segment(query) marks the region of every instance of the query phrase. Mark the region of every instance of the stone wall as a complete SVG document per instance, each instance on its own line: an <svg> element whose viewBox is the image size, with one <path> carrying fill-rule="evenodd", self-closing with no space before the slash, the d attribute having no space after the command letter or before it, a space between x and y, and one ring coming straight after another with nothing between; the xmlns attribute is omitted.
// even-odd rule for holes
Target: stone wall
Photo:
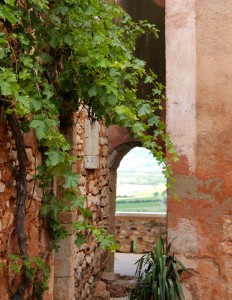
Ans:
<svg viewBox="0 0 232 300"><path fill-rule="evenodd" d="M8 300L17 288L20 279L17 273L12 271L11 265L12 263L8 256L15 254L19 254L15 223L16 205L16 185L15 176L18 164L15 141L6 120L4 113L2 111L0 122L0 209L0 294L0 300ZM35 173L35 169L41 162L41 155L39 151L33 131L24 135L27 157L27 186L28 198L26 202L25 213L26 213L25 222L28 252L30 256L38 256L43 254L47 249L47 233L45 229L45 225L40 216L39 211L41 203L42 191L36 184L32 177ZM53 299L53 280L51 275L50 287L49 291L45 293L44 299ZM25 295L27 299L31 299L32 288L29 288L29 292ZM50 255L47 262L52 266L54 256Z"/></svg>
<svg viewBox="0 0 232 300"><path fill-rule="evenodd" d="M116 222L115 235L117 243L120 245L120 252L128 253L132 252L137 253L145 253L150 251L154 251L155 244L157 239L161 236L165 241L166 239L167 231L166 214L139 213L116 213Z"/></svg>
<svg viewBox="0 0 232 300"><path fill-rule="evenodd" d="M79 183L80 194L85 195L85 206L89 208L92 212L92 220L93 224L103 228L108 228L109 219L108 208L109 184L109 170L107 165L108 147L108 142L107 131L103 122L88 119L87 110L83 109L78 113L74 114L72 120L66 128L66 137L72 141L72 153L78 158L77 162L73 165L73 170L80 174ZM59 251L55 255L55 275L54 298L57 300L92 299L92 293L93 283L96 275L104 268L107 261L107 253L99 248L94 238L90 234L87 238L87 242L78 249L75 244L75 237L71 231L67 241L61 241ZM77 212L68 212L62 215L62 221L67 227L70 222L80 219Z"/></svg>
<svg viewBox="0 0 232 300"><path fill-rule="evenodd" d="M72 144L72 152L78 159L71 168L79 174L79 193L85 196L85 204L92 212L91 220L94 225L107 229L109 221L108 207L109 185L109 169L107 165L108 147L107 131L103 122L89 119L86 109L81 109L78 113L74 114L63 126L66 136ZM57 300L92 299L92 293L95 277L105 267L108 257L106 252L102 250L91 235L87 236L86 242L79 250L75 244L75 237L71 228L71 223L82 218L77 211L69 211L61 214L60 221L67 229L69 233L68 238L60 243L59 251L50 255L47 261L52 268L49 290L45 293L44 300ZM20 278L11 269L11 265L8 259L8 255L18 253L17 239L15 229L16 195L14 172L14 168L18 166L15 142L4 116L2 116L0 127L0 250L0 300L9 300L11 295L17 287ZM49 238L47 225L42 219L39 212L42 198L42 191L35 183L32 178L36 168L41 162L41 157L33 130L29 134L23 134L28 158L27 169L27 179L28 199L26 203L26 228L28 252L30 256L41 256L48 248ZM59 195L61 187L58 182L53 191ZM32 288L24 299L31 299Z"/></svg>

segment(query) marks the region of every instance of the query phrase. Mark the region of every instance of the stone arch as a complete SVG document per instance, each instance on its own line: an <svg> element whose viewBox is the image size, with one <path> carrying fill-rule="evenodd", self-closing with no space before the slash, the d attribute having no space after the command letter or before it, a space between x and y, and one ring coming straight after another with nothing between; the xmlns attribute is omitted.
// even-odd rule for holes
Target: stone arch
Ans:
<svg viewBox="0 0 232 300"><path fill-rule="evenodd" d="M108 157L109 177L109 218L110 220L108 229L111 234L115 235L116 221L116 206L117 174L117 170L119 166L121 161L126 155L129 151L136 147L142 147L141 141L134 140L128 136L125 139L125 135L121 137L121 142L118 138L117 143L112 142L116 136L109 134L109 144L115 144L114 148L111 147L111 150ZM113 272L114 266L114 255L112 255L108 262L107 269ZM153 217L149 216L151 221L154 222ZM166 225L165 225L165 237L166 235ZM157 215L156 218L158 217L160 220L160 216ZM164 223L166 224L166 218Z"/></svg>

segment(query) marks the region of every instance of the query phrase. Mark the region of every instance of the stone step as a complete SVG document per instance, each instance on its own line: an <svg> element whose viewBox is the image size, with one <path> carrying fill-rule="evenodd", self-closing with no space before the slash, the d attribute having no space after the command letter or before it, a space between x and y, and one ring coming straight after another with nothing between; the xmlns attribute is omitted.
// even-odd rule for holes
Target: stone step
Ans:
<svg viewBox="0 0 232 300"><path fill-rule="evenodd" d="M110 273L104 272L101 277L101 280L96 283L95 293L95 297L98 299L105 300L129 300L129 296L128 296L131 290L132 290L136 283L136 281L135 277L127 276L121 276L118 274L114 273Z"/></svg>

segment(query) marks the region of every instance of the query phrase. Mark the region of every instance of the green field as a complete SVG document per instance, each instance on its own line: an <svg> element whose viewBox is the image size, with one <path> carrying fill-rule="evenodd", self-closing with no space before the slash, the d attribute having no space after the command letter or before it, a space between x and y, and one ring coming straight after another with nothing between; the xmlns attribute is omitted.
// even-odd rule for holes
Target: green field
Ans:
<svg viewBox="0 0 232 300"><path fill-rule="evenodd" d="M116 211L135 212L166 212L166 179L162 173L162 169L155 160L155 159L147 154L145 149L138 149L133 153L131 153L134 149L126 155L117 171L117 184Z"/></svg>
<svg viewBox="0 0 232 300"><path fill-rule="evenodd" d="M160 205L160 203L154 202L154 203L143 201L144 202L134 203L122 203L116 202L116 211L119 212L166 212L166 208L164 205Z"/></svg>

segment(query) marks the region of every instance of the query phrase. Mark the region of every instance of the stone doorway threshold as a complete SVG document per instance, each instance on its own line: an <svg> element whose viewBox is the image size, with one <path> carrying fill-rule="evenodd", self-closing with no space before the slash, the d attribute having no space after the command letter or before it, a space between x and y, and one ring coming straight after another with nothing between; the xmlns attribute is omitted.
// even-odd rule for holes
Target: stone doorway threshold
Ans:
<svg viewBox="0 0 232 300"><path fill-rule="evenodd" d="M134 277L136 268L135 264L140 258L144 254L122 253L116 253L114 263L114 273L110 272L103 272L100 281L97 282L95 289L95 299L100 300L129 300L129 295L131 290L135 286L136 282L136 278Z"/></svg>
<svg viewBox="0 0 232 300"><path fill-rule="evenodd" d="M121 253L117 252L119 253L115 253L114 262L114 272L121 275L122 276L132 276L132 279L135 274L136 269L136 265L135 263L140 259L143 254L125 253ZM111 297L110 300L129 300L129 296L124 296L126 297ZM133 278L132 281L133 283Z"/></svg>
<svg viewBox="0 0 232 300"><path fill-rule="evenodd" d="M117 252L119 253L115 253L114 262L114 272L119 274L122 275L133 276L135 275L136 267L135 263L143 256L143 254L125 253L121 253Z"/></svg>

